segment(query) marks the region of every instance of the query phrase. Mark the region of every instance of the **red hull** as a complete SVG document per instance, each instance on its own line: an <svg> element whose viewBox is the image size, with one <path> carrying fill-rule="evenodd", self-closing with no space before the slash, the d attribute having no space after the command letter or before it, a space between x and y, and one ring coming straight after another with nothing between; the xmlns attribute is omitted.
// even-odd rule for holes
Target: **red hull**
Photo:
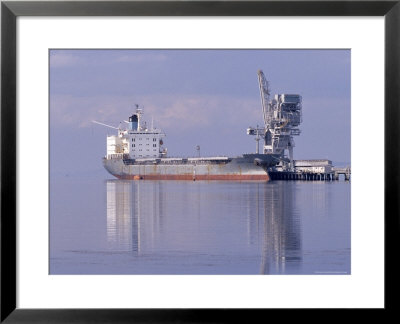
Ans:
<svg viewBox="0 0 400 324"><path fill-rule="evenodd" d="M199 180L227 180L246 181L248 180L267 181L271 180L268 174L262 175L197 175L195 176L187 174L185 175L154 175L148 174L150 175L115 175L118 179L131 180L192 180L190 181Z"/></svg>

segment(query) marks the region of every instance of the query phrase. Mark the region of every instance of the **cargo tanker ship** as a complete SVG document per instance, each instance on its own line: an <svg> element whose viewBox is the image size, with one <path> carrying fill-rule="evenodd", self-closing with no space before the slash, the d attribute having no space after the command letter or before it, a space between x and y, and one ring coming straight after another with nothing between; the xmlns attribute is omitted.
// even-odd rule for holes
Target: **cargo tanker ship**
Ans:
<svg viewBox="0 0 400 324"><path fill-rule="evenodd" d="M280 163L288 162L289 168L291 159L287 159L284 154L286 148L292 153L293 142L292 135L296 135L293 129L293 116L298 117L301 110L301 97L297 95L276 95L274 100L269 101L269 88L262 71L258 71L265 124L265 128L247 128L247 134L256 136L257 146L256 153L243 155L236 157L219 156L209 157L168 157L167 150L164 146L163 138L166 136L162 130L152 127L148 128L146 123L142 121L143 110L136 105L136 111L129 117L127 129L118 128L97 122L96 123L117 129L117 135L107 136L107 153L103 160L103 165L108 172L119 179L144 180L255 180L269 181L268 169ZM258 145L260 138L264 139L263 153L259 153Z"/></svg>
<svg viewBox="0 0 400 324"><path fill-rule="evenodd" d="M118 129L118 135L107 136L107 154L103 159L103 165L108 172L119 179L146 180L260 180L269 181L267 168L277 164L280 160L278 155L264 154L247 154L237 157L225 157L227 156L179 158L167 156L167 150L164 146L163 138L165 134L159 129L153 128L148 129L145 123L141 124L142 110L138 107L135 113L129 118L127 130Z"/></svg>

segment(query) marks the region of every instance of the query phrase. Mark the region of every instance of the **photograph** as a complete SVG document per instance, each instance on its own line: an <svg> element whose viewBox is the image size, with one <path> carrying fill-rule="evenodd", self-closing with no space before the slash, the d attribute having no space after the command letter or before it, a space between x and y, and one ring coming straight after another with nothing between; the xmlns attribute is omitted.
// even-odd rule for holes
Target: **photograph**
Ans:
<svg viewBox="0 0 400 324"><path fill-rule="evenodd" d="M366 320L392 318L397 311L397 301L392 296L399 280L393 265L399 241L399 112L400 0L388 1L273 1L188 1L28 1L6 0L1 2L1 208L1 323L145 323L233 323L291 311L305 313L322 310L363 311Z"/></svg>
<svg viewBox="0 0 400 324"><path fill-rule="evenodd" d="M49 275L351 275L351 49L124 49L49 48L48 52L49 78Z"/></svg>

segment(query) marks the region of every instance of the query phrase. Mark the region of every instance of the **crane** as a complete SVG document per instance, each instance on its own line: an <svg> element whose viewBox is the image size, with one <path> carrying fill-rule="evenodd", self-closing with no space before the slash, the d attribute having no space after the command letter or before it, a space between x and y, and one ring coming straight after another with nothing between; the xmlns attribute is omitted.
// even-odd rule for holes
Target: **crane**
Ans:
<svg viewBox="0 0 400 324"><path fill-rule="evenodd" d="M271 120L270 99L270 94L269 83L266 78L262 70L257 70L259 84L261 101L262 105L264 124L266 130L272 126L270 124Z"/></svg>
<svg viewBox="0 0 400 324"><path fill-rule="evenodd" d="M258 127L254 128L250 126L247 130L247 134L256 136L255 140L257 141L256 153L259 154L259 141L262 135L264 139L263 154L276 154L280 155L282 161L289 161L288 168L293 169L293 148L295 144L292 136L301 134L298 127L301 123L302 99L300 95L296 94L280 94L276 95L270 101L270 86L262 70L257 71L263 116L264 128ZM285 159L285 151L288 150L289 159Z"/></svg>
<svg viewBox="0 0 400 324"><path fill-rule="evenodd" d="M246 130L248 135L256 135L255 139L257 143L256 146L256 154L259 154L259 142L262 136L264 136L266 132L271 126L271 115L270 96L270 92L269 83L266 78L262 70L258 70L257 73L262 107L264 124L264 128L257 126L256 128L250 127Z"/></svg>

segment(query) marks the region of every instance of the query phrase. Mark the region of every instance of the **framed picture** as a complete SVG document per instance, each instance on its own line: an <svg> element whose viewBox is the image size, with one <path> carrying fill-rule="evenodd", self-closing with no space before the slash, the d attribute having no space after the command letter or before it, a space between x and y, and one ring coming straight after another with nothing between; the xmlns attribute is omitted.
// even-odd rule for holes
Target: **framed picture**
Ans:
<svg viewBox="0 0 400 324"><path fill-rule="evenodd" d="M398 243L399 73L400 5L398 1L252 1L128 1L124 2L4 1L1 6L2 44L1 146L2 150L1 275L1 322L37 322L233 322L237 316L264 316L269 309L352 308L394 310L392 295L398 281L391 261ZM368 283L370 292L361 291ZM239 186L229 180L241 181Z"/></svg>

